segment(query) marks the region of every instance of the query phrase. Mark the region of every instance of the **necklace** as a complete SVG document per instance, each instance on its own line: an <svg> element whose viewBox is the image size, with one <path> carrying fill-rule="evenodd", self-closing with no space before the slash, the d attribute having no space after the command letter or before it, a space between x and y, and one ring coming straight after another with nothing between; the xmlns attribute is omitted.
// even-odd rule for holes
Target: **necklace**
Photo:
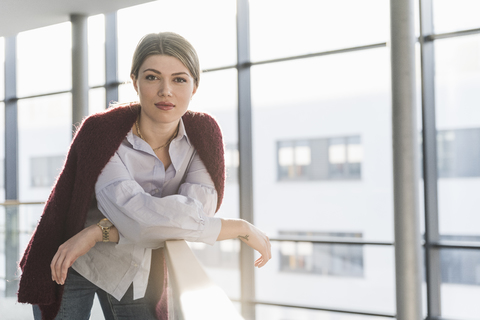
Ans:
<svg viewBox="0 0 480 320"><path fill-rule="evenodd" d="M165 144L155 148L153 148L154 153L155 152L169 145L177 135L179 130L179 125L177 125L177 127L174 133ZM142 135L140 130L139 121L140 116L138 116L136 121L135 124L136 130L138 134L139 137L143 140L148 143L144 137Z"/></svg>

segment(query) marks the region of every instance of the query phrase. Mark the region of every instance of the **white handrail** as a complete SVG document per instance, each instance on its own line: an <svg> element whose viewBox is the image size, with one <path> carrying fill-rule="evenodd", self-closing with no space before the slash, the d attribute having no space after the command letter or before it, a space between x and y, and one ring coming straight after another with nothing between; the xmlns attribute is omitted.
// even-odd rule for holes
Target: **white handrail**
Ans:
<svg viewBox="0 0 480 320"><path fill-rule="evenodd" d="M174 301L181 305L175 310L180 310L182 314L181 319L186 320L243 320L244 318L239 315L232 303L223 290L212 282L190 248L184 240L173 240L165 242L165 251L170 278L172 282L175 297Z"/></svg>
<svg viewBox="0 0 480 320"><path fill-rule="evenodd" d="M46 203L44 202L23 202L16 200L5 200L5 202L0 203L0 206L11 206L28 205L42 205Z"/></svg>

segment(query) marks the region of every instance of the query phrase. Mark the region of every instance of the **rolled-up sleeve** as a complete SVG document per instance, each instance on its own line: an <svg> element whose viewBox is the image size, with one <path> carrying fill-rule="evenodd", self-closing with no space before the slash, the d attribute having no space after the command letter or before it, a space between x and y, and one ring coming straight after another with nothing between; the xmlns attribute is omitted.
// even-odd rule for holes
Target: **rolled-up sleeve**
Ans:
<svg viewBox="0 0 480 320"><path fill-rule="evenodd" d="M207 184L198 184L187 178L187 182L180 187L179 194L159 198L151 195L145 191L139 183L135 181L125 165L116 153L104 169L98 179L96 185L96 195L99 209L116 227L119 231L120 237L119 246L126 244L133 244L147 248L159 248L166 239L183 239L189 241L212 244L216 241L221 228L221 222L219 218L212 217L217 198L216 190Z"/></svg>

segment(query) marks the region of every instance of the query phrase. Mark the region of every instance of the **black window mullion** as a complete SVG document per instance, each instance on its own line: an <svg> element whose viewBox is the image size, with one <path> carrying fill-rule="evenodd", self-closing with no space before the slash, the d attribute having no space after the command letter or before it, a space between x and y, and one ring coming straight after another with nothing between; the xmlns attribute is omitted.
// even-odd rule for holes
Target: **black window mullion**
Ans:
<svg viewBox="0 0 480 320"><path fill-rule="evenodd" d="M439 241L438 205L437 196L437 150L436 146L437 140L435 110L434 71L434 42L428 39L433 33L433 19L432 0L420 0L420 33L421 64L422 106L423 169L425 206L425 260L426 276L427 298L427 319L433 319L441 316L441 280L440 251L432 246L431 244Z"/></svg>
<svg viewBox="0 0 480 320"><path fill-rule="evenodd" d="M18 103L16 85L16 36L5 38L5 123L5 179L4 183L5 187L5 200L18 200L18 126L17 117L17 107Z"/></svg>
<svg viewBox="0 0 480 320"><path fill-rule="evenodd" d="M117 54L118 49L117 40L117 13L113 12L105 15L105 79L106 107L108 107L110 103L118 101L118 76L117 67L118 63Z"/></svg>
<svg viewBox="0 0 480 320"><path fill-rule="evenodd" d="M240 218L253 223L254 216L253 211L253 163L252 140L252 117L251 94L250 52L249 47L250 42L249 33L249 4L248 0L237 0L237 59L238 81L238 140L239 152L239 206ZM255 320L255 305L251 302L255 300L255 283L254 254L252 250L242 242L240 253L240 267L242 312L243 318Z"/></svg>
<svg viewBox="0 0 480 320"><path fill-rule="evenodd" d="M5 200L18 200L18 108L16 84L16 36L5 38L5 140L5 151L4 172ZM5 274L7 279L14 276L17 271L17 262L19 259L19 206L5 206ZM5 281L5 297L15 297L18 287L18 281Z"/></svg>

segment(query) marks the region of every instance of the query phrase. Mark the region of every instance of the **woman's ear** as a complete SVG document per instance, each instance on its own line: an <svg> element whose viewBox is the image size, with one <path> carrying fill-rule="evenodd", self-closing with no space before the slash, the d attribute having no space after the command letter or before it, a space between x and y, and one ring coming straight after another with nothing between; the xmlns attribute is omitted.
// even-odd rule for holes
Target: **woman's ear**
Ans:
<svg viewBox="0 0 480 320"><path fill-rule="evenodd" d="M134 74L131 74L130 79L131 77L134 88L138 95L138 87L137 83L136 79L137 80Z"/></svg>

